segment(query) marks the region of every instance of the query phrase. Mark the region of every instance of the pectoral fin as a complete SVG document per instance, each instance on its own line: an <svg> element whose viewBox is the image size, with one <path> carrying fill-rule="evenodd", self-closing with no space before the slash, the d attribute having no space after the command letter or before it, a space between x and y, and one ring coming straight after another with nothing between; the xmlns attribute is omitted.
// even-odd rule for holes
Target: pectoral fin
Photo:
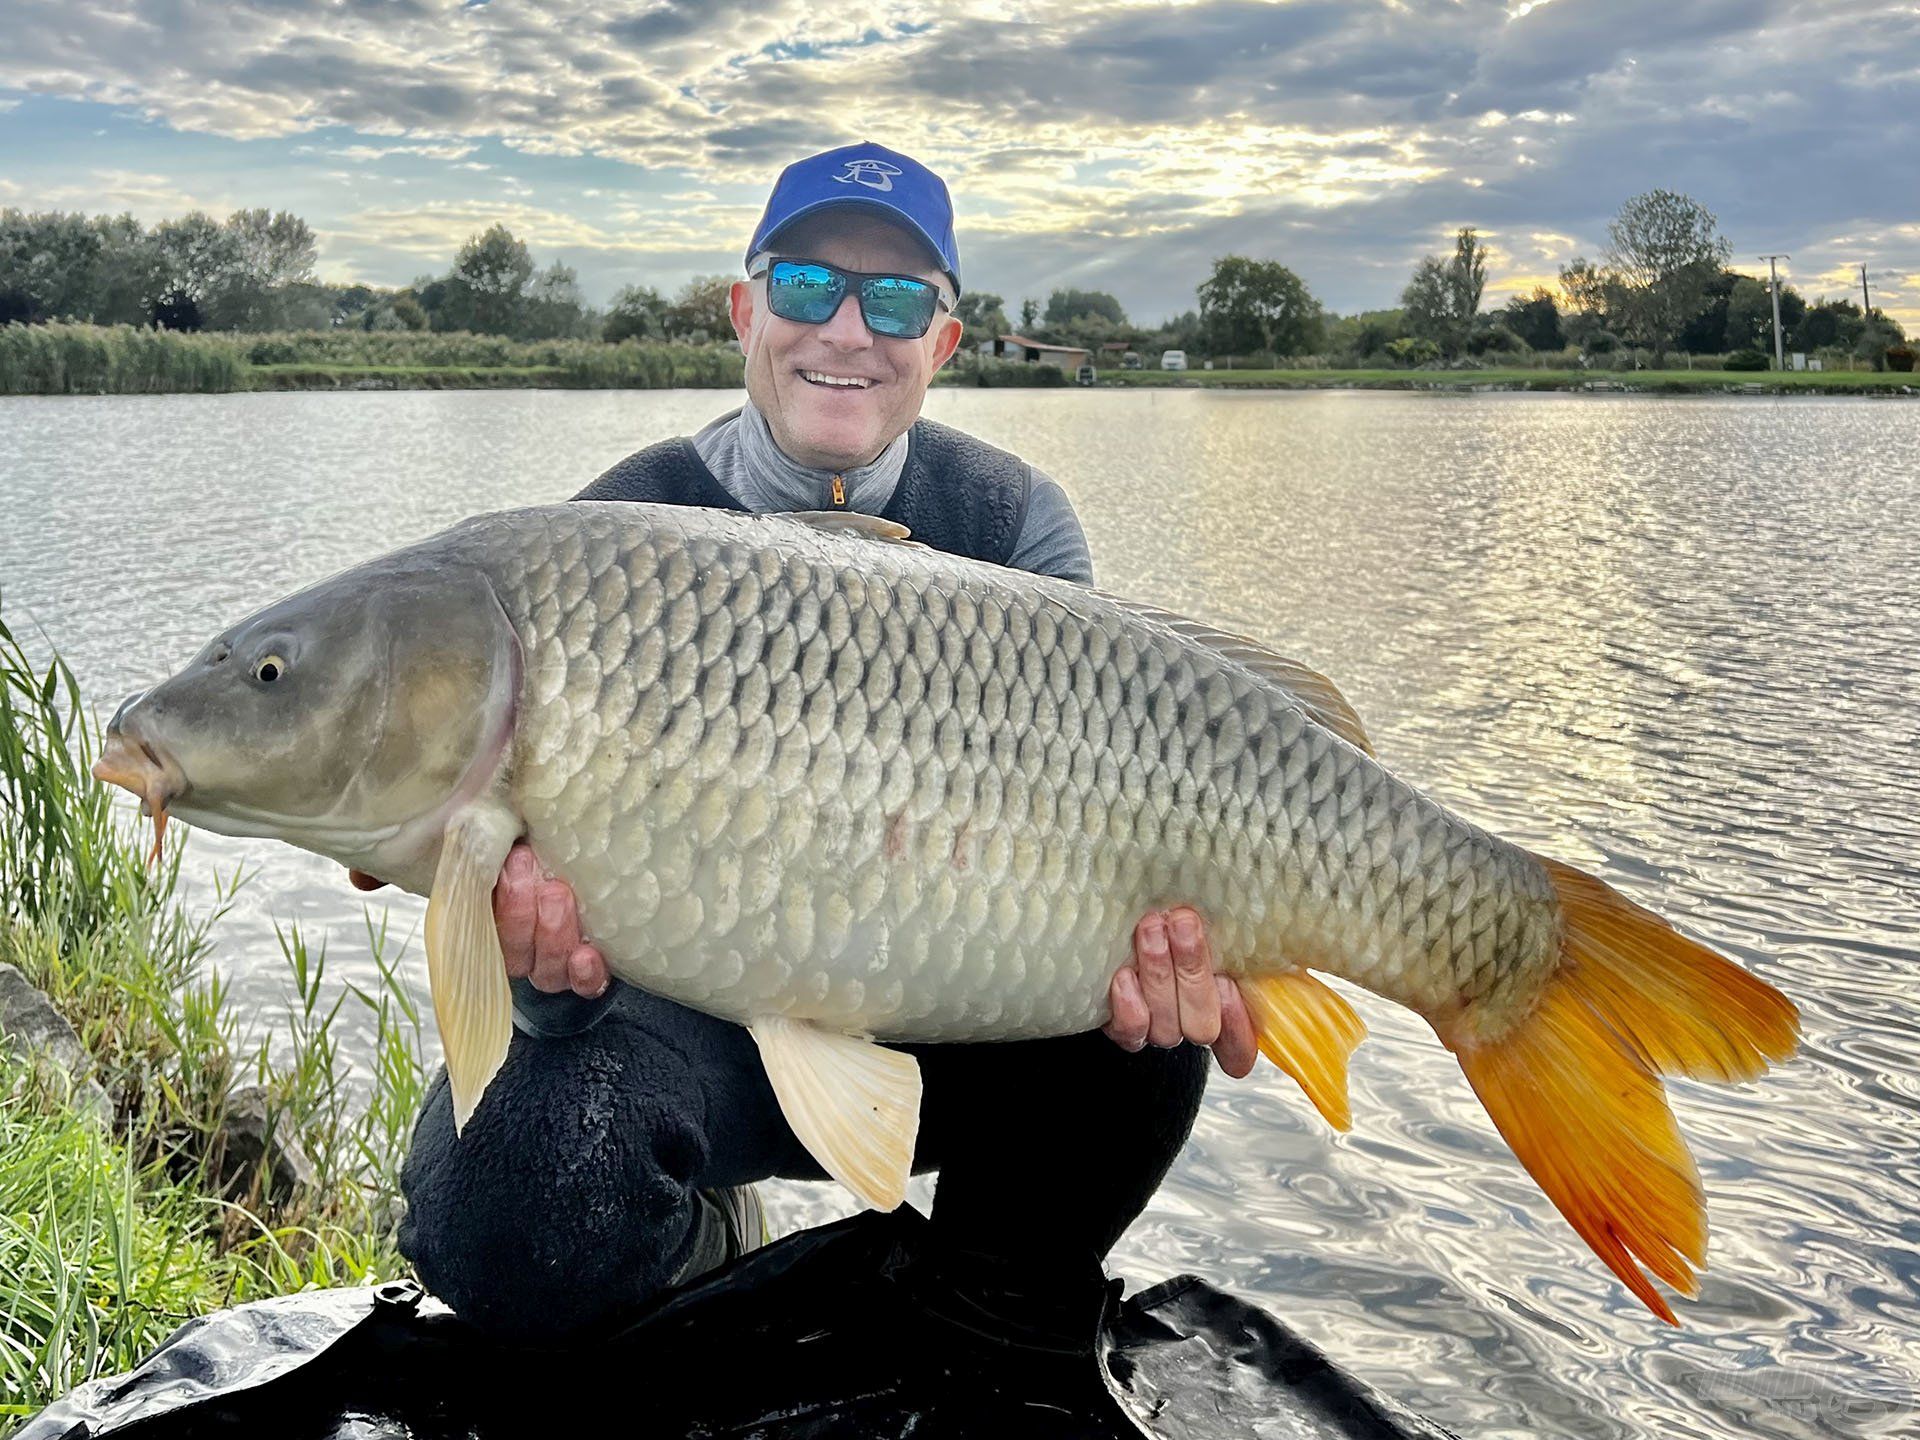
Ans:
<svg viewBox="0 0 1920 1440"><path fill-rule="evenodd" d="M445 831L426 918L425 936L432 998L452 1092L457 1133L462 1130L506 1055L512 1034L511 994L492 909L492 889L519 830L518 818L498 805L475 805L457 813Z"/></svg>
<svg viewBox="0 0 1920 1440"><path fill-rule="evenodd" d="M1352 1051L1366 1035L1366 1027L1345 999L1303 969L1241 976L1236 979L1262 1054L1297 1081L1325 1120L1343 1132L1352 1126L1347 1086L1347 1063Z"/></svg>
<svg viewBox="0 0 1920 1440"><path fill-rule="evenodd" d="M779 1016L765 1016L749 1025L782 1111L799 1140L828 1173L873 1208L888 1212L902 1203L911 1168L919 1118L922 1080L914 1058L865 1039Z"/></svg>

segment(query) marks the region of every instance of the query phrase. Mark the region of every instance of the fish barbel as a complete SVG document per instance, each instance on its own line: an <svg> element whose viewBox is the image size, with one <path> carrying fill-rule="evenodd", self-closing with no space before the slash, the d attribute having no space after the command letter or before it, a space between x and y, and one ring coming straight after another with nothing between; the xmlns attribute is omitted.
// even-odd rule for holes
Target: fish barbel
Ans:
<svg viewBox="0 0 1920 1440"><path fill-rule="evenodd" d="M430 897L426 949L458 1124L465 1125L507 1051L512 1016L490 896L508 849L521 836L577 896L584 929L621 979L750 1027L788 1122L824 1167L872 1205L901 1202L918 1122L918 1066L882 1041L976 1041L1063 1035L1100 1026L1139 915L1181 902L1205 913L1220 972L1236 979L1264 1050L1340 1128L1347 1126L1346 1059L1365 1031L1349 1004L1313 974L1336 975L1421 1013L1455 1054L1500 1131L1576 1230L1654 1312L1674 1317L1641 1268L1687 1294L1706 1255L1703 1194L1658 1077L1751 1078L1794 1050L1798 1017L1786 998L1593 878L1512 845L1452 814L1374 759L1355 714L1325 677L1253 641L1082 587L930 551L888 522L855 515L761 516L615 502L564 504L479 517L302 591L223 632L180 674L122 706L97 772L197 826L279 838Z"/></svg>

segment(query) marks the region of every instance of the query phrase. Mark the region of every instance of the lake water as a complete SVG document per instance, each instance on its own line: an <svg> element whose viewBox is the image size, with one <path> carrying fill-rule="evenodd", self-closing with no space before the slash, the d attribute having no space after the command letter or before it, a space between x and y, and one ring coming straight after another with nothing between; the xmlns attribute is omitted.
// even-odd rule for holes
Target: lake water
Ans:
<svg viewBox="0 0 1920 1440"><path fill-rule="evenodd" d="M1353 1134L1334 1136L1277 1071L1215 1085L1183 1161L1112 1259L1137 1284L1189 1269L1257 1300L1363 1377L1466 1434L1676 1436L1920 1433L1920 905L1920 407L1893 401L1289 393L940 391L927 413L1021 452L1065 483L1084 518L1103 585L1267 639L1338 678L1389 764L1472 818L1534 849L1598 871L1783 988L1803 1007L1802 1057L1754 1087L1670 1086L1711 1198L1713 1267L1676 1332L1650 1318L1573 1235L1501 1145L1448 1054L1410 1013L1353 992L1373 1035L1353 1060ZM101 708L174 670L222 625L302 583L481 510L560 499L636 446L695 428L738 398L717 393L470 392L0 400L0 584L9 621L42 625ZM265 1025L285 1003L271 920L326 934L339 971L367 978L361 901L335 867L284 847L196 835L187 869L254 868L217 960ZM784 1224L843 1212L837 1191L788 1185L773 1197ZM375 897L402 933L418 928L420 902Z"/></svg>

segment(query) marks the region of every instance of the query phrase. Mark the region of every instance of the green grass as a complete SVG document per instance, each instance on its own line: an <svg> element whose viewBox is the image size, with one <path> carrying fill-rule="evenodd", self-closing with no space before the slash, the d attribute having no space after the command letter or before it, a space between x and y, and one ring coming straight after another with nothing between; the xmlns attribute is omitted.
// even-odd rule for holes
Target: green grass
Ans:
<svg viewBox="0 0 1920 1440"><path fill-rule="evenodd" d="M402 389L567 388L572 384L571 372L559 366L495 366L325 365L297 362L246 367L246 388L257 390L303 390L365 388Z"/></svg>
<svg viewBox="0 0 1920 1440"><path fill-rule="evenodd" d="M1751 392L1753 386L1768 392L1841 393L1920 393L1920 374L1881 372L1733 372L1722 370L1611 371L1504 368L1459 371L1384 369L1219 370L1175 372L1105 369L1098 372L1098 384L1134 387L1320 389L1329 388L1467 390L1487 388L1562 391L1622 389L1655 393Z"/></svg>
<svg viewBox="0 0 1920 1440"><path fill-rule="evenodd" d="M109 1130L72 1110L57 1078L15 1061L0 1062L0 1430L86 1378L131 1367L183 1320L225 1305L314 1286L370 1282L406 1272L392 1237L399 1168L425 1087L419 1009L394 971L394 944L369 926L380 982L372 988L329 984L324 953L293 929L279 935L291 1016L274 1038L243 1032L226 989L204 964L239 877L217 884L207 910L191 915L174 894L183 847L174 829L164 861L149 866L150 832L113 803L88 771L99 741L71 672L57 657L37 665L0 615L0 956L48 994L82 1037L113 1107ZM297 1137L314 1164L316 1183L291 1195L268 1194L266 1176L225 1156L222 1120L229 1089L248 1082L264 1088L276 1127ZM349 1009L373 1038L361 1103L350 1096L339 1034Z"/></svg>

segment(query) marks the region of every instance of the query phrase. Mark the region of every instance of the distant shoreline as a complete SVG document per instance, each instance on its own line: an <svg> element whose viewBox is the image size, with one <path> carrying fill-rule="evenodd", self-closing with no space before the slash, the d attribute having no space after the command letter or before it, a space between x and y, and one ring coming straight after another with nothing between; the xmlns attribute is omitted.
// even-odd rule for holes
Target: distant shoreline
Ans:
<svg viewBox="0 0 1920 1440"><path fill-rule="evenodd" d="M1356 370L1181 371L1102 371L1092 386L1048 384L999 388L1327 390L1387 390L1460 393L1503 392L1547 392L1583 394L1858 395L1920 398L1920 374L1867 372L1587 371L1495 370L1476 371ZM244 391L456 389L642 389L624 384L583 385L578 377L558 367L489 367L319 366L293 364L248 367ZM976 389L966 373L942 373L935 382L939 388ZM738 383L687 388L738 388Z"/></svg>
<svg viewBox="0 0 1920 1440"><path fill-rule="evenodd" d="M1920 374L1863 372L1587 371L1404 371L1332 370L1171 372L1101 371L1092 386L1041 382L1033 387L1001 384L992 388L1046 389L1411 391L1463 394L1501 392L1762 396L1847 395L1920 398ZM578 375L554 366L324 366L287 364L248 367L230 392L566 389L739 388L739 381L662 387L619 382L583 383ZM943 375L934 382L941 389L977 389L966 374Z"/></svg>
<svg viewBox="0 0 1920 1440"><path fill-rule="evenodd" d="M1920 396L1920 372L1748 372L1716 370L1605 371L1513 369L1452 371L1394 370L1100 371L1092 388L1157 388L1387 390L1462 392L1530 391L1592 394L1625 393L1645 394L1828 395Z"/></svg>
<svg viewBox="0 0 1920 1440"><path fill-rule="evenodd" d="M745 373L737 346L659 341L519 341L460 333L326 331L273 334L189 333L56 323L0 326L0 395L72 395L434 389L739 389ZM1504 390L1584 393L1920 395L1920 374L1905 372L1560 369L1507 366L1475 369L1098 369L1094 389L1320 389L1470 392ZM967 355L935 375L941 388L1063 388L1074 380L1057 366Z"/></svg>

